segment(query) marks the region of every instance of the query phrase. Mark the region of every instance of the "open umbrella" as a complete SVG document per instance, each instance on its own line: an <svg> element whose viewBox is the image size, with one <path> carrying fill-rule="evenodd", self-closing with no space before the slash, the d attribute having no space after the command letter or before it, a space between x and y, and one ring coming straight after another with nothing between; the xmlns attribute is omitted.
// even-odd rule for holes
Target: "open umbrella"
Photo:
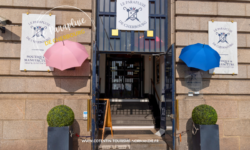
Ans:
<svg viewBox="0 0 250 150"><path fill-rule="evenodd" d="M198 43L196 44L187 46L183 48L179 57L179 58L185 62L188 67L190 67L200 69L206 71L213 68L221 66L220 65L220 60L221 58L217 51L216 51L213 49L208 45Z"/></svg>
<svg viewBox="0 0 250 150"><path fill-rule="evenodd" d="M58 42L56 43L45 52L44 56L46 61L46 65L52 67L60 69L61 71L74 67L80 67L82 64L88 57L89 56L85 48L82 44L75 42L71 42L73 41L65 40L67 41Z"/></svg>

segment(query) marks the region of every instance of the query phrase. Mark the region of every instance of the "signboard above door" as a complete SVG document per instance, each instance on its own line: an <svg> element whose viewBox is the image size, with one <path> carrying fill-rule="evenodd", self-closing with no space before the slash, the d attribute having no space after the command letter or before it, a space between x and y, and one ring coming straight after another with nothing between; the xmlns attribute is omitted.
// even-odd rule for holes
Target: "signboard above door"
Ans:
<svg viewBox="0 0 250 150"><path fill-rule="evenodd" d="M130 30L141 31L145 31L149 30L149 1L141 0L117 0L117 9L116 28L119 30Z"/></svg>

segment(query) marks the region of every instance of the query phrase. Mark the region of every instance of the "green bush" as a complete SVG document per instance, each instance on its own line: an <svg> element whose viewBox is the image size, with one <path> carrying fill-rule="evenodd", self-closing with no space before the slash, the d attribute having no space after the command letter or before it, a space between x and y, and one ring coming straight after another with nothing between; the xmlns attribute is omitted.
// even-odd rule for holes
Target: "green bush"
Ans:
<svg viewBox="0 0 250 150"><path fill-rule="evenodd" d="M52 127L56 127L71 126L73 124L74 120L74 113L71 108L65 105L60 105L55 107L50 110L47 116L47 121L49 126Z"/></svg>
<svg viewBox="0 0 250 150"><path fill-rule="evenodd" d="M217 114L216 110L212 107L208 105L200 105L196 107L193 110L192 115L192 119L195 124L200 125L212 125L216 124L217 120Z"/></svg>

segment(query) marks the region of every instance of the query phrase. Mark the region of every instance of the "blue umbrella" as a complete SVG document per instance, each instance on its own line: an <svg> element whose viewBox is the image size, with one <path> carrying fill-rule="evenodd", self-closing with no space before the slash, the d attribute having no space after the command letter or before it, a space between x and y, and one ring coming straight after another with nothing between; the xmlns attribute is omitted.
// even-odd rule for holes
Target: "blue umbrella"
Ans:
<svg viewBox="0 0 250 150"><path fill-rule="evenodd" d="M221 58L217 51L216 51L213 49L208 45L198 43L196 44L187 46L183 48L179 58L185 62L188 67L190 67L200 69L206 71L213 68L221 66L220 65L220 60Z"/></svg>

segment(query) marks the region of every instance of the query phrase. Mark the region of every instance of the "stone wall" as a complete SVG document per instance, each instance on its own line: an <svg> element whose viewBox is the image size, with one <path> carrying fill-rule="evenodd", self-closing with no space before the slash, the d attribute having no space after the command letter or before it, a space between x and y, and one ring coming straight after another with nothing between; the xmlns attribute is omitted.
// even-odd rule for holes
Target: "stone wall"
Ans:
<svg viewBox="0 0 250 150"><path fill-rule="evenodd" d="M63 104L72 108L75 114L74 131L81 135L89 136L91 132L87 132L87 121L83 120L83 111L87 111L87 99L91 99L91 54L92 50L93 27L90 20L78 10L74 9L64 8L54 10L50 13L56 16L56 25L62 25L71 22L71 17L75 20L82 18L86 18L86 23L80 27L73 28L69 31L56 33L56 37L84 29L86 33L70 39L83 44L90 55L89 59L84 62L82 66L72 70L61 71L56 69L54 72L22 72L19 70L20 62L22 19L22 13L38 14L43 13L57 6L66 5L75 6L85 11L90 17L94 18L94 12L91 11L94 4L92 0L6 0L0 0L0 15L12 21L13 24L6 26L6 33L2 34L0 31L0 150L47 150L47 124L46 117L48 112L52 107ZM74 149L82 148L86 149L90 149L90 144L84 145L78 138L74 137Z"/></svg>
<svg viewBox="0 0 250 150"><path fill-rule="evenodd" d="M191 135L192 124L191 113L194 107L201 104L207 104L213 106L216 110L218 114L218 120L220 135L220 146L221 150L245 150L250 149L250 129L249 125L250 121L250 59L249 60L250 52L250 0L245 0L213 1L201 1L175 0L175 23L176 61L176 86L177 98L179 101L179 115L180 129L176 131L178 137L178 133L187 132L183 134L181 143L177 137L178 150L192 150L192 133ZM184 63L178 58L182 48L190 44L201 43L208 44L208 21L212 20L217 21L232 21L237 22L238 28L238 55L239 75L209 75L207 71L203 75L203 87L201 91L203 94L203 98L197 98L187 97L188 90L185 86L185 71L188 69Z"/></svg>

